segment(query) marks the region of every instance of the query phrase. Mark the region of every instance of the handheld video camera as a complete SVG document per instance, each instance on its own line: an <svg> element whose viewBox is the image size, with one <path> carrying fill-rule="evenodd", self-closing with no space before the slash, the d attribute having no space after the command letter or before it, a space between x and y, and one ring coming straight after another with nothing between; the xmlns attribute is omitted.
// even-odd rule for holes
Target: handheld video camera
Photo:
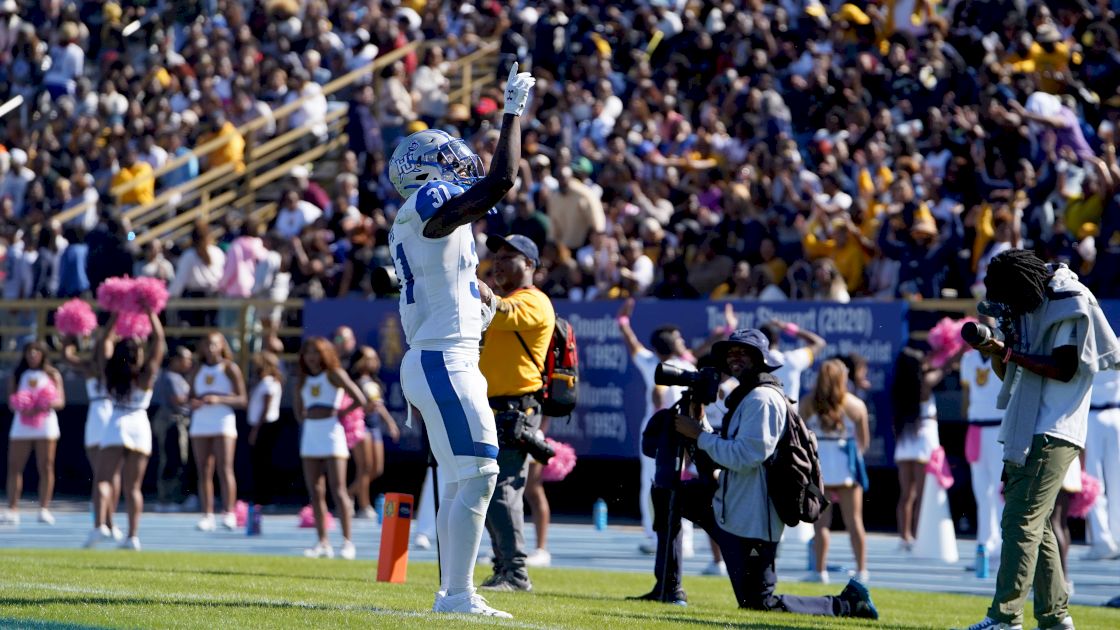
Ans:
<svg viewBox="0 0 1120 630"><path fill-rule="evenodd" d="M655 384L665 386L678 386L687 388L689 400L705 405L713 404L718 399L718 393L722 378L719 371L711 367L703 367L696 371L684 369L665 363L660 363L655 370L654 380Z"/></svg>

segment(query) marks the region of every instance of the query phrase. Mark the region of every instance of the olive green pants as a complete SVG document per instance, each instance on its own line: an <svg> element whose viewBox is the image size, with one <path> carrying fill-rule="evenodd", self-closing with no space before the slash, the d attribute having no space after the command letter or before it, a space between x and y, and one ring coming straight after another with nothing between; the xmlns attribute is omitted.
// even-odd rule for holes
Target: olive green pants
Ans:
<svg viewBox="0 0 1120 630"><path fill-rule="evenodd" d="M1004 623L1022 623L1025 600L1034 584L1034 612L1041 628L1056 625L1066 616L1069 598L1062 569L1058 545L1051 526L1050 518L1067 469L1077 458L1080 449L1072 444L1050 436L1035 435L1026 463L1021 466L1005 462L1005 505L1001 526L1003 541L995 594L988 616Z"/></svg>

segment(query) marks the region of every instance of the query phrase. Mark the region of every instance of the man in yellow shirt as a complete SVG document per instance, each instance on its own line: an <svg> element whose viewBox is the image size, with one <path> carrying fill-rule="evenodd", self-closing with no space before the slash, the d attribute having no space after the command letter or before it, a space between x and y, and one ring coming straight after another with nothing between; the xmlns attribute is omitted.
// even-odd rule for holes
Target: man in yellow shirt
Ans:
<svg viewBox="0 0 1120 630"><path fill-rule="evenodd" d="M112 183L113 189L134 181L138 182L130 189L120 195L119 202L125 206L146 204L155 200L155 180L152 167L146 162L138 159L138 151L134 148L128 148L125 153L118 172L113 178Z"/></svg>
<svg viewBox="0 0 1120 630"><path fill-rule="evenodd" d="M245 169L245 139L234 124L226 119L225 115L221 110L210 113L210 132L200 138L199 145L222 137L227 141L209 154L208 168L217 168L226 164L233 164L235 173L242 173Z"/></svg>
<svg viewBox="0 0 1120 630"><path fill-rule="evenodd" d="M530 591L532 586L527 573L523 531L524 525L523 497L529 465L527 453L532 451L536 459L548 455L538 447L526 448L525 435L538 444L544 441L539 431L541 422L539 394L543 386L542 372L555 325L556 315L549 298L532 284L534 273L539 263L539 249L528 237L514 234L508 237L489 236L486 245L491 252L495 294L491 299L494 316L485 333L480 358L480 368L488 383L487 395L495 415L499 437L499 477L488 511L486 525L493 544L493 575L481 584L483 589L498 591Z"/></svg>

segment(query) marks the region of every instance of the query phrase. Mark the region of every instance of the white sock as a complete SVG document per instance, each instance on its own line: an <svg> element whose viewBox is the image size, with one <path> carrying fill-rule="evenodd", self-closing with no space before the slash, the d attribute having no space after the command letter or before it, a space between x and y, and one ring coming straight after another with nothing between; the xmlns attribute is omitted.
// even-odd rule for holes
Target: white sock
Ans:
<svg viewBox="0 0 1120 630"><path fill-rule="evenodd" d="M451 596L473 590L473 574L485 520L487 509L496 485L496 472L487 475L459 481L457 494L454 501L450 506L448 539L450 550L446 555L441 552L441 557L446 557L447 562L444 566L447 583L447 594ZM454 528L449 527L451 522L455 524Z"/></svg>
<svg viewBox="0 0 1120 630"><path fill-rule="evenodd" d="M458 482L448 482L443 484L441 488L432 488L432 492L440 492L440 504L436 519L437 540L441 572L441 583L440 590L446 593L448 588L448 579L450 563L450 554L453 544L450 538L450 524L452 508L455 502L459 487Z"/></svg>

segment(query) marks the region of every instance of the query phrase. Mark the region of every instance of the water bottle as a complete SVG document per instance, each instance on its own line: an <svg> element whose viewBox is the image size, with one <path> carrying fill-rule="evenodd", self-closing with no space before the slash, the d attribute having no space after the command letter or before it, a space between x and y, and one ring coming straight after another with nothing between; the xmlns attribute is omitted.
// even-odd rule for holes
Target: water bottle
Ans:
<svg viewBox="0 0 1120 630"><path fill-rule="evenodd" d="M810 573L817 571L816 564L814 544L815 540L815 537L810 539L807 543L808 556L807 569Z"/></svg>
<svg viewBox="0 0 1120 630"><path fill-rule="evenodd" d="M989 559L985 544L980 544L977 546L975 567L976 577L980 579L985 579L989 577Z"/></svg>
<svg viewBox="0 0 1120 630"><path fill-rule="evenodd" d="M593 509L593 522L596 530L601 531L605 530L607 528L608 518L608 510L606 502L600 497L595 503Z"/></svg>
<svg viewBox="0 0 1120 630"><path fill-rule="evenodd" d="M247 514L246 523L248 536L257 536L261 535L262 510L260 505L249 503L247 510Z"/></svg>
<svg viewBox="0 0 1120 630"><path fill-rule="evenodd" d="M376 513L377 517L378 524L382 524L383 520L383 512L385 499L384 494L379 494L376 498L374 504L374 509Z"/></svg>

